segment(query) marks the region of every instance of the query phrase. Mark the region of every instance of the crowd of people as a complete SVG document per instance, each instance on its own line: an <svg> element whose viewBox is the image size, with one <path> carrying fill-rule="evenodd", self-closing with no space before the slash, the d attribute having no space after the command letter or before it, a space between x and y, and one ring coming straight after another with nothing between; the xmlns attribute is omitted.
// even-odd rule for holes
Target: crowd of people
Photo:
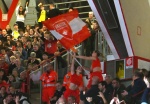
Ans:
<svg viewBox="0 0 150 104"><path fill-rule="evenodd" d="M47 13L42 3L39 3L36 8L39 12L38 19L38 23L33 26L28 25L24 26L25 15L28 13L28 1L26 4L26 9L23 8L20 2L16 9L16 22L13 26L13 30L11 25L7 25L5 29L0 29L0 104L30 104L28 92L29 90L28 84L30 85L39 84L40 80L42 83L42 100L43 104L110 104L142 104L148 104L148 100L147 97L150 90L150 72L144 69L140 70L135 70L133 76L131 85L127 87L124 86L118 78L113 78L108 74L103 80L101 67L99 58L100 54L99 51L95 50L95 43L94 43L97 31L100 31L98 24L93 15L93 12L89 12L89 16L85 22L91 33L91 36L83 42L84 46L84 56L76 55L79 53L73 53L72 58L72 62L68 68L67 61L61 57L61 54L65 49L53 36L48 30L41 22L61 14L60 10L56 8L52 2ZM66 67L68 71L64 77L63 82L58 80L58 75L54 68L53 64L51 63L54 57L57 57L58 62L60 67L57 68L62 68ZM77 58L93 61L90 68L82 66L77 66L75 60ZM83 80L83 71L87 69L90 73L89 81L86 87ZM74 10L72 7L67 10L70 12Z"/></svg>

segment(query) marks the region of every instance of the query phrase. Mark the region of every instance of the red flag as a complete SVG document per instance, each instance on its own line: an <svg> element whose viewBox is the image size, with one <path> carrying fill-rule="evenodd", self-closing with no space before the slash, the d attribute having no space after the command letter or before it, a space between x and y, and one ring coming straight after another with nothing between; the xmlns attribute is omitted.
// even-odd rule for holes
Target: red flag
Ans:
<svg viewBox="0 0 150 104"><path fill-rule="evenodd" d="M90 33L86 25L78 16L78 12L79 11L75 10L74 11L66 13L50 19L43 22L43 24L47 27L57 40L59 40L63 46L67 49L69 49L80 43L90 36Z"/></svg>

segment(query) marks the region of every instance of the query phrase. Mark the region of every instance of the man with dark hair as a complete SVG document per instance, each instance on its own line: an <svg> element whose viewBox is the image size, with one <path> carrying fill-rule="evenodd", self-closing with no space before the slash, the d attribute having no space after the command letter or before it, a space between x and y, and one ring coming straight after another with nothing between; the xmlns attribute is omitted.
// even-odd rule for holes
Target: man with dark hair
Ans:
<svg viewBox="0 0 150 104"><path fill-rule="evenodd" d="M57 82L56 85L56 91L54 95L51 100L51 104L55 104L57 100L61 97L66 89L65 88L62 84L61 82Z"/></svg>
<svg viewBox="0 0 150 104"><path fill-rule="evenodd" d="M100 83L99 81L98 87L100 91L101 92L105 95L104 96L108 103L110 102L112 93L107 86L107 85L106 81L101 81Z"/></svg>
<svg viewBox="0 0 150 104"><path fill-rule="evenodd" d="M114 78L112 81L113 90L112 97L113 98L114 97L118 97L120 101L124 98L122 96L121 93L125 90L125 86L122 84L121 83L120 79L118 78Z"/></svg>
<svg viewBox="0 0 150 104"><path fill-rule="evenodd" d="M131 104L132 103L141 104L140 99L141 101L141 96L142 96L144 89L145 91L146 86L145 82L144 82L142 77L142 73L138 71L135 71L132 78L133 82L133 85L132 83L131 88L126 91L125 89L123 93L122 91L122 97L123 95L126 99L127 98L126 104L127 103ZM130 97L130 101L129 99Z"/></svg>

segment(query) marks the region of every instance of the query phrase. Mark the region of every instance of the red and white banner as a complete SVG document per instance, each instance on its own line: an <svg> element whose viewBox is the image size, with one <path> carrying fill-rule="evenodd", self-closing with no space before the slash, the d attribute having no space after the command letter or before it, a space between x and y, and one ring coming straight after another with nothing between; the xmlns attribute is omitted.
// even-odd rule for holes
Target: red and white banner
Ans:
<svg viewBox="0 0 150 104"><path fill-rule="evenodd" d="M50 19L43 22L43 24L47 27L57 40L59 40L62 45L67 49L69 49L80 43L90 36L90 33L85 23L80 19L78 15L78 11L76 10L74 10L74 11L63 14Z"/></svg>

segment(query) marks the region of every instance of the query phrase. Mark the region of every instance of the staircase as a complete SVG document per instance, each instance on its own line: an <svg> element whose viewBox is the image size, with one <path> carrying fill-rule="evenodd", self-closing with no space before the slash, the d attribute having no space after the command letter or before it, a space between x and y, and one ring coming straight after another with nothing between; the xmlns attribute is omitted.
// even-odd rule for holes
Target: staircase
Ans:
<svg viewBox="0 0 150 104"><path fill-rule="evenodd" d="M34 0L30 0L28 8L28 13L26 14L25 25L29 25L34 26L37 21L37 16L36 5L36 1Z"/></svg>

